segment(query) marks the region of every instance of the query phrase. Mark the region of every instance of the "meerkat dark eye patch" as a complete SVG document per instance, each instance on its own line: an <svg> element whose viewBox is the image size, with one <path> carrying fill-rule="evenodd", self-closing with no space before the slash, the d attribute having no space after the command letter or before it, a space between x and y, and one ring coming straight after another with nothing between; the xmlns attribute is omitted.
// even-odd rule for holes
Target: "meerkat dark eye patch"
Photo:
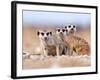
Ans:
<svg viewBox="0 0 100 80"><path fill-rule="evenodd" d="M41 33L42 36L44 36L44 33Z"/></svg>
<svg viewBox="0 0 100 80"><path fill-rule="evenodd" d="M58 29L58 32L60 32L60 29Z"/></svg>
<svg viewBox="0 0 100 80"><path fill-rule="evenodd" d="M62 32L65 32L65 29L62 29Z"/></svg>
<svg viewBox="0 0 100 80"><path fill-rule="evenodd" d="M50 32L50 35L52 35L52 32Z"/></svg>
<svg viewBox="0 0 100 80"><path fill-rule="evenodd" d="M41 34L39 33L41 32L37 32L37 35Z"/></svg>
<svg viewBox="0 0 100 80"><path fill-rule="evenodd" d="M71 25L67 26L70 28L71 28Z"/></svg>
<svg viewBox="0 0 100 80"><path fill-rule="evenodd" d="M64 27L67 28L67 26Z"/></svg>
<svg viewBox="0 0 100 80"><path fill-rule="evenodd" d="M75 28L75 25L73 25L73 28Z"/></svg>
<svg viewBox="0 0 100 80"><path fill-rule="evenodd" d="M49 32L45 34L48 36L49 34Z"/></svg>

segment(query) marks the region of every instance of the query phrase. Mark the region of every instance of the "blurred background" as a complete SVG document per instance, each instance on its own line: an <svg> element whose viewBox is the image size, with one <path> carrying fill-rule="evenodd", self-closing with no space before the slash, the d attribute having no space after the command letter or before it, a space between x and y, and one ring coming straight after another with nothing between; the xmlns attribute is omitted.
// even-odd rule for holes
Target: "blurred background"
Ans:
<svg viewBox="0 0 100 80"><path fill-rule="evenodd" d="M42 30L40 29L45 30L53 31L53 33L55 33L55 29L58 27L65 27L63 26L71 24L76 25L77 29L77 33L76 33L77 35L82 37L83 38L90 44L91 40L90 42L90 34L91 14L87 13L79 13L63 12L54 12L38 11L23 11L23 40L22 38L23 42L23 51L27 51L34 54L35 53L39 53L35 50L38 50L39 51L38 47L40 43L39 40L38 36L37 35L37 31Z"/></svg>

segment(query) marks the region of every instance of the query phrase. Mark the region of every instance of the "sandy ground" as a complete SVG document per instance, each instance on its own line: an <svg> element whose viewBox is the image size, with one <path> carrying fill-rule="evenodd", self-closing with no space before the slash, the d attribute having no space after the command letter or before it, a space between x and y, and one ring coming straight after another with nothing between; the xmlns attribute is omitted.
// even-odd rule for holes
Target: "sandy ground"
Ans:
<svg viewBox="0 0 100 80"><path fill-rule="evenodd" d="M49 57L41 59L31 59L29 58L23 59L23 63L22 66L23 64L23 69L35 69L44 68L48 68L63 67L77 67L81 66L79 67L90 66L91 64L91 60L89 56L60 56L59 58L53 57ZM39 37L38 39L37 33L38 29L30 27L24 27L23 30L23 52L28 52L30 54L42 54L39 48L40 46ZM86 40L89 44L89 46L91 42L90 39L90 32L87 28L86 30L80 31L77 32L76 35L81 37Z"/></svg>
<svg viewBox="0 0 100 80"><path fill-rule="evenodd" d="M23 59L23 69L32 69L47 68L57 68L72 67L79 67L90 66L91 61L90 60L90 56L60 56L58 57L51 57L40 59L31 59L33 58L29 59Z"/></svg>

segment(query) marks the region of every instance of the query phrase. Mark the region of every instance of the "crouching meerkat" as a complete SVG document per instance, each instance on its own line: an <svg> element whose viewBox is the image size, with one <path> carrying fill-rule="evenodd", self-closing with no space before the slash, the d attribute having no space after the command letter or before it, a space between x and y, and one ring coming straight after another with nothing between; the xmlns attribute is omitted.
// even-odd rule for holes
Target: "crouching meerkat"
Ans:
<svg viewBox="0 0 100 80"><path fill-rule="evenodd" d="M56 37L52 34L52 32L45 30L41 30L43 31L38 31L37 34L40 40L41 47L44 55L47 56L57 56L55 55L59 56L60 52L57 41Z"/></svg>
<svg viewBox="0 0 100 80"><path fill-rule="evenodd" d="M87 41L80 37L70 34L71 30L70 32L71 29L65 28L66 33L67 34L62 37L64 38L62 38L65 44L65 45L69 45L70 47L70 54L73 55L73 51L78 55L90 55L90 47ZM76 30L77 29L74 30L73 28L73 34ZM74 27L75 29L75 26Z"/></svg>
<svg viewBox="0 0 100 80"><path fill-rule="evenodd" d="M69 44L71 50L70 54L71 53L72 55L74 50L76 53L76 54L81 55L90 55L90 48L87 42L83 39L79 37L72 35L68 35L64 37L64 42L65 44Z"/></svg>

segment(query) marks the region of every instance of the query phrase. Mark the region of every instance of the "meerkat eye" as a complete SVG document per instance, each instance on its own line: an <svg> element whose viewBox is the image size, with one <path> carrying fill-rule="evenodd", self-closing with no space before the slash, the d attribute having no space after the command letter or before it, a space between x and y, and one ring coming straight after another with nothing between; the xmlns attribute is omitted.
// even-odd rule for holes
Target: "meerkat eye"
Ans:
<svg viewBox="0 0 100 80"><path fill-rule="evenodd" d="M41 34L39 33L41 32L37 32L37 35Z"/></svg>
<svg viewBox="0 0 100 80"><path fill-rule="evenodd" d="M75 25L73 25L73 28L75 28Z"/></svg>
<svg viewBox="0 0 100 80"><path fill-rule="evenodd" d="M49 32L45 34L48 36L49 34Z"/></svg>
<svg viewBox="0 0 100 80"><path fill-rule="evenodd" d="M67 26L64 27L67 28Z"/></svg>
<svg viewBox="0 0 100 80"><path fill-rule="evenodd" d="M71 28L71 25L67 26L70 28Z"/></svg>
<svg viewBox="0 0 100 80"><path fill-rule="evenodd" d="M65 32L65 29L62 29L63 32Z"/></svg>
<svg viewBox="0 0 100 80"><path fill-rule="evenodd" d="M41 33L42 36L44 36L44 33Z"/></svg>
<svg viewBox="0 0 100 80"><path fill-rule="evenodd" d="M58 29L58 32L60 32L60 29Z"/></svg>
<svg viewBox="0 0 100 80"><path fill-rule="evenodd" d="M49 33L52 35L52 32Z"/></svg>

